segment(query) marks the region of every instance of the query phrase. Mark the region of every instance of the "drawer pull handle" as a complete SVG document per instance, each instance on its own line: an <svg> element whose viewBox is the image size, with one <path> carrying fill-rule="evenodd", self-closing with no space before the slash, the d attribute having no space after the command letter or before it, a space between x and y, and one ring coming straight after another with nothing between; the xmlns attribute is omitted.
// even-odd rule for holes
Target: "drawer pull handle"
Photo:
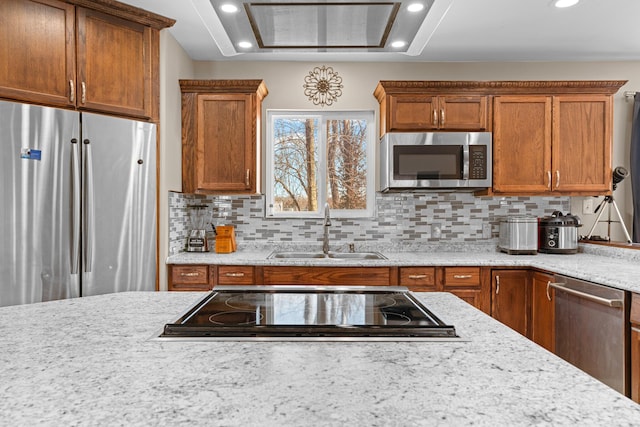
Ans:
<svg viewBox="0 0 640 427"><path fill-rule="evenodd" d="M454 274L453 278L458 279L469 279L473 277L472 275L468 274Z"/></svg>
<svg viewBox="0 0 640 427"><path fill-rule="evenodd" d="M444 109L441 109L440 111L441 121L440 125L443 126L445 125L445 113Z"/></svg>
<svg viewBox="0 0 640 427"><path fill-rule="evenodd" d="M84 104L86 103L86 85L84 81L81 84L81 103Z"/></svg>
<svg viewBox="0 0 640 427"><path fill-rule="evenodd" d="M183 277L196 277L200 275L200 274L196 272L193 272L189 273L181 273L180 276Z"/></svg>
<svg viewBox="0 0 640 427"><path fill-rule="evenodd" d="M248 189L250 186L250 169L246 169L245 180L245 185Z"/></svg>
<svg viewBox="0 0 640 427"><path fill-rule="evenodd" d="M551 170L547 171L547 180L548 184L547 184L549 189L553 188L552 187L551 174Z"/></svg>
<svg viewBox="0 0 640 427"><path fill-rule="evenodd" d="M437 126L437 112L434 108L433 113L433 125L436 126Z"/></svg>
<svg viewBox="0 0 640 427"><path fill-rule="evenodd" d="M425 274L417 274L413 275L409 275L408 278L411 279L417 280L418 279L423 279L427 277L429 277Z"/></svg>
<svg viewBox="0 0 640 427"><path fill-rule="evenodd" d="M228 272L230 273L225 273L225 276L228 277L244 277L245 275L245 273L241 272Z"/></svg>
<svg viewBox="0 0 640 427"><path fill-rule="evenodd" d="M559 187L560 183L560 171L558 170L556 170L556 184L555 188L557 189Z"/></svg>
<svg viewBox="0 0 640 427"><path fill-rule="evenodd" d="M498 274L496 277L496 295L500 294L499 293L500 285L500 280Z"/></svg>
<svg viewBox="0 0 640 427"><path fill-rule="evenodd" d="M69 80L70 92L70 102L75 102L75 89L73 80Z"/></svg>

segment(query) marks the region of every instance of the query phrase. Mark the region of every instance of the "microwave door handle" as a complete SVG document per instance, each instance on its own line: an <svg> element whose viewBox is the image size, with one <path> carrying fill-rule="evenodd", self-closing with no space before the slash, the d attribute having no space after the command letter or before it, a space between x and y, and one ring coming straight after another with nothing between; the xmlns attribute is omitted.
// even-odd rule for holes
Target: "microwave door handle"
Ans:
<svg viewBox="0 0 640 427"><path fill-rule="evenodd" d="M462 179L464 180L468 180L469 178L469 145L464 145L462 151L463 157L462 166L463 164Z"/></svg>

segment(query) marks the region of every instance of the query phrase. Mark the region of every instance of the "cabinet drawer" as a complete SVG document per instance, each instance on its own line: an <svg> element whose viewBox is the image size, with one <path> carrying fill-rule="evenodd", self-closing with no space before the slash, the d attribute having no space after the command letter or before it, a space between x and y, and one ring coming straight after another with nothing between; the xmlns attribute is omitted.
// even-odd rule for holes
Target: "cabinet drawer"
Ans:
<svg viewBox="0 0 640 427"><path fill-rule="evenodd" d="M188 266L173 266L171 279L173 284L208 284L208 266L199 266L190 265Z"/></svg>
<svg viewBox="0 0 640 427"><path fill-rule="evenodd" d="M251 285L255 284L254 266L218 266L218 285Z"/></svg>
<svg viewBox="0 0 640 427"><path fill-rule="evenodd" d="M390 269L386 267L272 267L268 266L263 269L264 275L264 285L330 285L387 286L390 284Z"/></svg>
<svg viewBox="0 0 640 427"><path fill-rule="evenodd" d="M444 279L444 283L445 287L461 287L480 286L480 267L456 267L454 268L445 268Z"/></svg>
<svg viewBox="0 0 640 427"><path fill-rule="evenodd" d="M431 286L435 287L436 283L435 274L435 267L400 267L400 274L399 285L408 287L415 286Z"/></svg>

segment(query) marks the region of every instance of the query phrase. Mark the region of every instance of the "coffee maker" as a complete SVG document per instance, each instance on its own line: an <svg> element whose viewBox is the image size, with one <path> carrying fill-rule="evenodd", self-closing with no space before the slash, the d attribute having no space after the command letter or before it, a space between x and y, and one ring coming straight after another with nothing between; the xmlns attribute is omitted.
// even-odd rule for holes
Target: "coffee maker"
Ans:
<svg viewBox="0 0 640 427"><path fill-rule="evenodd" d="M207 205L193 205L188 206L189 212L189 217L191 228L187 241L187 252L208 252L208 244L205 226L210 222L211 214Z"/></svg>

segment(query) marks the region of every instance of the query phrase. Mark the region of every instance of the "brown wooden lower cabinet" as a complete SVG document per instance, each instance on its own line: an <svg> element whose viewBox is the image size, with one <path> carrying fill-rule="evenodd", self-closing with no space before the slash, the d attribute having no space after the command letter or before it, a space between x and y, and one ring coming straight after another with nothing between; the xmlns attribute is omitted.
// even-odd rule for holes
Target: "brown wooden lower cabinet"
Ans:
<svg viewBox="0 0 640 427"><path fill-rule="evenodd" d="M555 352L555 326L554 289L547 285L555 279L553 275L541 272L533 272L532 279L531 325L531 339L541 346L552 352Z"/></svg>
<svg viewBox="0 0 640 427"><path fill-rule="evenodd" d="M491 291L492 305L491 314L493 317L526 337L530 337L530 331L529 318L531 287L529 270L521 269L511 269L507 270L492 270L491 275Z"/></svg>
<svg viewBox="0 0 640 427"><path fill-rule="evenodd" d="M168 284L168 291L207 291L212 289L213 285L213 278L209 273L209 266L205 265L169 265Z"/></svg>
<svg viewBox="0 0 640 427"><path fill-rule="evenodd" d="M490 313L490 301L489 278L484 277L489 270L479 267L399 267L399 284L415 292L431 292L436 291L449 292L488 314Z"/></svg>
<svg viewBox="0 0 640 427"><path fill-rule="evenodd" d="M397 272L397 268L393 267L330 267L266 266L262 268L264 285L346 285L369 286L387 286L396 284L397 280L393 278L392 272Z"/></svg>
<svg viewBox="0 0 640 427"><path fill-rule="evenodd" d="M632 294L631 310L630 315L631 332L630 335L631 359L631 398L636 402L640 403L640 294Z"/></svg>

